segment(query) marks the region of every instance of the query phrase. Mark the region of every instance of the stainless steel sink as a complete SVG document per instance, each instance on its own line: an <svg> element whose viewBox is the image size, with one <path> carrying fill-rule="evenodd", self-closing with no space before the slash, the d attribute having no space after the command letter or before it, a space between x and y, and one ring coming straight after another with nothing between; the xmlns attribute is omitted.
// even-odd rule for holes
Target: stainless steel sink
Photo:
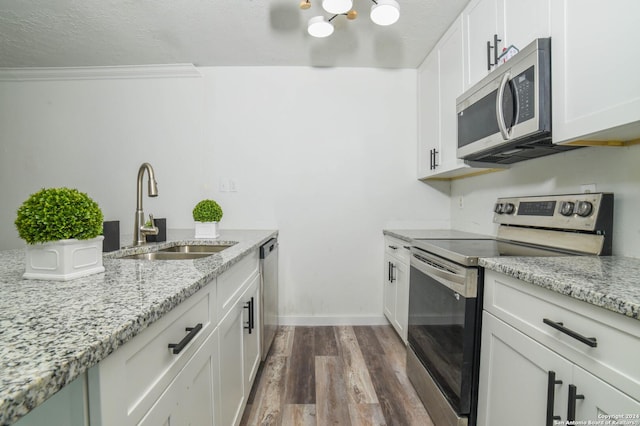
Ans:
<svg viewBox="0 0 640 426"><path fill-rule="evenodd" d="M170 253L189 253L194 254L205 253L210 254L217 253L230 247L236 243L231 244L226 244L204 245L178 245L171 247L159 250L159 252Z"/></svg>
<svg viewBox="0 0 640 426"><path fill-rule="evenodd" d="M149 260L182 260L195 259L210 256L215 253L200 253L178 252L169 252L159 251L155 252L136 254L128 255L120 257L119 259L126 259Z"/></svg>
<svg viewBox="0 0 640 426"><path fill-rule="evenodd" d="M190 244L178 245L158 250L153 252L128 255L119 257L119 259L153 260L185 260L202 258L216 254L234 245L236 243L231 243L227 244L219 244L197 245Z"/></svg>

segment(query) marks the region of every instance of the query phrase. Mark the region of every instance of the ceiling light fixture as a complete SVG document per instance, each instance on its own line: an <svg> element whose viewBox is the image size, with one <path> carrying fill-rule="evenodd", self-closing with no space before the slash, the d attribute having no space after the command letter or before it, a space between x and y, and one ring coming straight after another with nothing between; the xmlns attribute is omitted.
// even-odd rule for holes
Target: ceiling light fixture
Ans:
<svg viewBox="0 0 640 426"><path fill-rule="evenodd" d="M308 21L308 32L311 36L322 38L327 37L333 33L334 27L331 21L340 15L344 15L350 20L356 19L358 15L357 11L353 9L353 0L322 0L322 7L327 12L334 15L328 19L322 16L315 16ZM400 14L400 6L396 0L370 0L374 3L371 8L370 19L378 25L385 26L391 25L398 21ZM301 9L306 10L311 8L311 0L301 0L300 5Z"/></svg>
<svg viewBox="0 0 640 426"><path fill-rule="evenodd" d="M326 20L323 16L316 16L311 18L308 22L308 32L311 36L319 38L323 38L328 36L332 34L334 30L333 24L330 22L332 18L330 20Z"/></svg>
<svg viewBox="0 0 640 426"><path fill-rule="evenodd" d="M386 26L394 24L398 20L400 15L399 4L394 0L372 0L375 4L371 8L370 18L375 23L382 26Z"/></svg>
<svg viewBox="0 0 640 426"><path fill-rule="evenodd" d="M322 0L322 6L328 13L337 14L343 14L347 12L352 9L353 5L353 0Z"/></svg>

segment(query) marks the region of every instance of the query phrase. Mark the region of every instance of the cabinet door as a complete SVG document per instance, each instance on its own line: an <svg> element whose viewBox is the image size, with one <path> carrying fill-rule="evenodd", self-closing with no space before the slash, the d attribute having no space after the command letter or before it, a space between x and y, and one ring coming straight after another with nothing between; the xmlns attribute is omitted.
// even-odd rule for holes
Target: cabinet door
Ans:
<svg viewBox="0 0 640 426"><path fill-rule="evenodd" d="M501 55L503 48L507 48L512 45L520 50L537 38L550 37L550 7L549 0L500 0L500 16L503 16L504 22L500 35L503 40L500 44L499 50Z"/></svg>
<svg viewBox="0 0 640 426"><path fill-rule="evenodd" d="M640 424L640 417L633 416L640 416L640 402L628 396L579 367L574 366L574 371L572 384L576 386L576 393L584 397L575 401L575 421L605 421L615 418L607 417L605 415L622 415L623 417L617 418L620 424ZM613 421L611 424L618 424Z"/></svg>
<svg viewBox="0 0 640 426"><path fill-rule="evenodd" d="M202 426L214 424L213 400L214 396L213 385L213 377L217 370L218 336L219 331L215 330L184 367L140 422L139 425L144 426L168 425Z"/></svg>
<svg viewBox="0 0 640 426"><path fill-rule="evenodd" d="M493 41L494 34L499 34L498 21L498 0L476 0L470 2L463 12L464 27L465 33L465 89L472 86L488 74L487 47L488 40L493 46L494 40ZM493 50L491 50L491 60L493 63ZM499 48L502 49L502 44L499 44Z"/></svg>
<svg viewBox="0 0 640 426"><path fill-rule="evenodd" d="M441 151L440 144L440 125L439 100L440 96L439 63L438 53L435 49L427 57L418 70L418 130L419 134L418 149L418 178L422 178L433 173L434 167L439 162L439 155ZM435 155L435 165L433 155L434 150L437 151Z"/></svg>
<svg viewBox="0 0 640 426"><path fill-rule="evenodd" d="M260 323L260 296L259 289L260 275L256 275L249 287L240 300L243 305L243 332L244 382L245 398L247 398L254 380L261 360L260 339L260 334L261 330Z"/></svg>
<svg viewBox="0 0 640 426"><path fill-rule="evenodd" d="M244 397L243 376L244 363L243 358L243 309L241 304L236 303L229 311L219 325L220 342L219 347L219 378L220 406L216 407L220 414L216 418L218 424L228 426L236 425L240 420Z"/></svg>
<svg viewBox="0 0 640 426"><path fill-rule="evenodd" d="M640 38L640 26L637 21L640 14L640 3L636 0L618 0L604 4L596 0L573 1L565 0L554 0L551 7L553 106L553 143L561 143L576 140L630 140L640 138L640 57L637 53L637 42ZM593 22L602 24L594 29Z"/></svg>
<svg viewBox="0 0 640 426"><path fill-rule="evenodd" d="M463 93L464 82L463 73L463 42L462 19L457 19L440 41L438 46L439 60L439 78L440 84L439 105L440 127L440 161L443 169L450 169L456 167L467 167L462 160L457 160L457 127L456 98Z"/></svg>
<svg viewBox="0 0 640 426"><path fill-rule="evenodd" d="M407 343L408 312L409 298L409 269L408 265L402 262L395 262L395 279L394 283L396 292L395 297L396 301L395 306L395 317L391 322L405 344Z"/></svg>
<svg viewBox="0 0 640 426"><path fill-rule="evenodd" d="M480 376L478 395L478 426L496 426L517 424L521 426L538 426L549 424L547 420L547 408L566 421L567 393L568 385L571 381L572 369L571 363L485 311L483 317ZM555 373L555 380L563 382L551 386L553 396L549 392L550 371Z"/></svg>

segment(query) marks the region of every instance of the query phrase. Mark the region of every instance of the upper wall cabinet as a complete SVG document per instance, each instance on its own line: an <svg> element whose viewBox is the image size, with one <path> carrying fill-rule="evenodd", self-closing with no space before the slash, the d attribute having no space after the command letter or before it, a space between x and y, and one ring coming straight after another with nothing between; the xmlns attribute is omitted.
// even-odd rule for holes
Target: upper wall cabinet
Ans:
<svg viewBox="0 0 640 426"><path fill-rule="evenodd" d="M617 0L605 3L595 0L572 1L568 0L553 0L551 12L552 62L553 142L558 143L572 143L581 145L598 144L620 144L624 141L640 140L640 60L637 44L640 39L640 27L637 20L640 15L640 2L636 0Z"/></svg>
<svg viewBox="0 0 640 426"><path fill-rule="evenodd" d="M465 61L464 86L465 90L472 86L494 69L501 54L510 46L520 49L532 42L535 38L546 37L550 36L550 0L472 0L462 13L464 29L464 55Z"/></svg>
<svg viewBox="0 0 640 426"><path fill-rule="evenodd" d="M459 17L448 30L418 69L418 109L419 113L418 122L419 131L418 174L418 179L435 179L440 178L447 179L477 172L456 157L457 143L457 128L456 99L463 91L463 36L462 19Z"/></svg>

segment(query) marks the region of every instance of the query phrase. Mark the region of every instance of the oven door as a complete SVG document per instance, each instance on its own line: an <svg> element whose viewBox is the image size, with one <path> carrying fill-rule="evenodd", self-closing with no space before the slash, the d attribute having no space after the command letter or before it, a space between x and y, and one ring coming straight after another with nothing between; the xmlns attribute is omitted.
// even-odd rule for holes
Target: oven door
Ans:
<svg viewBox="0 0 640 426"><path fill-rule="evenodd" d="M479 357L479 332L481 303L475 295L482 293L482 289L478 287L478 269L464 267L414 248L411 260L409 310L408 343L413 352L440 390L453 410L460 416L467 416L475 411ZM463 287L459 287L461 282L465 283Z"/></svg>

